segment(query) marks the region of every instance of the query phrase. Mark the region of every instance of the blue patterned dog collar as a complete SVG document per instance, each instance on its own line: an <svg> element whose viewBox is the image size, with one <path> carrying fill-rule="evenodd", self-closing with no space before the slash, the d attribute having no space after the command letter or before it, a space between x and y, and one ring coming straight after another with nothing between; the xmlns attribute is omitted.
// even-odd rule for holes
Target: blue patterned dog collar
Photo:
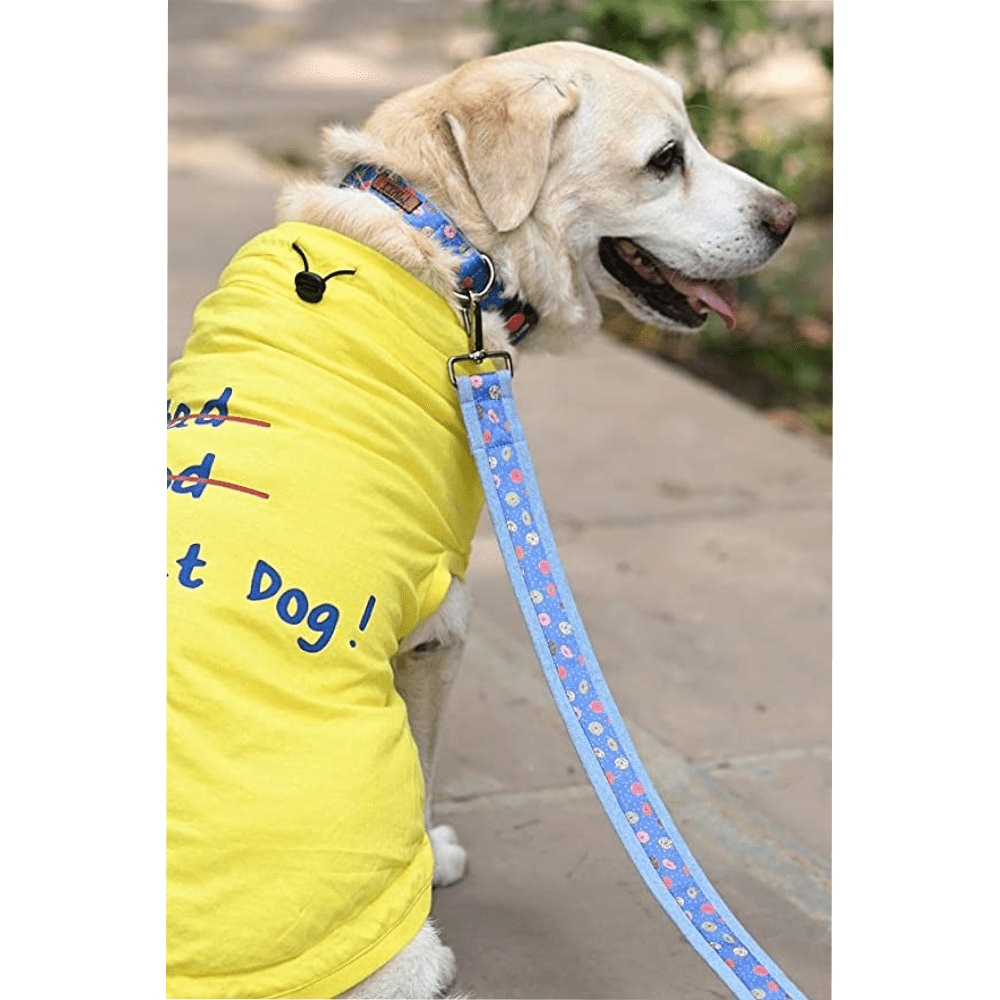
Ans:
<svg viewBox="0 0 1000 1000"><path fill-rule="evenodd" d="M399 211L404 221L414 228L430 231L437 241L460 259L457 277L457 292L480 291L488 286L492 269L485 258L469 241L462 232L433 202L398 175L380 167L363 163L350 171L340 184L341 188L353 188L371 193ZM487 296L480 301L483 310L499 312L505 325L510 344L518 344L538 322L537 311L517 297L505 297L502 282L497 278Z"/></svg>

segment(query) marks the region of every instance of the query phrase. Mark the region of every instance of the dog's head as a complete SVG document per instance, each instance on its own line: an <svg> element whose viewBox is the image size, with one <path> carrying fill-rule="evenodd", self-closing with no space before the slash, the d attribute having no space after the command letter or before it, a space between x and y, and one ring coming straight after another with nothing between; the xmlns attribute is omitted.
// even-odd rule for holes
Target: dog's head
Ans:
<svg viewBox="0 0 1000 1000"><path fill-rule="evenodd" d="M351 166L374 153L359 147L375 141L381 164L402 174L452 216L478 248L492 256L507 287L532 303L541 315L538 341L601 323L597 295L616 300L640 320L672 330L696 331L713 310L734 326L737 302L727 279L761 268L780 247L795 220L796 207L779 193L709 154L692 131L679 85L660 72L612 53L571 42L554 42L471 62L442 79L386 101L366 123L363 141L341 129L327 131L328 180L336 183Z"/></svg>

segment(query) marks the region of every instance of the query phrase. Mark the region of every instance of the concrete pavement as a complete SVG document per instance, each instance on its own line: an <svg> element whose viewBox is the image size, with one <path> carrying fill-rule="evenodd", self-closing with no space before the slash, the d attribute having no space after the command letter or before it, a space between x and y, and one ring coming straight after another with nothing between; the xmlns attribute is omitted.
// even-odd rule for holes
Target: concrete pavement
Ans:
<svg viewBox="0 0 1000 1000"><path fill-rule="evenodd" d="M570 356L529 358L517 368L517 396L566 570L604 671L655 783L708 875L744 924L812 1000L830 997L830 459L732 400L668 366L601 337ZM466 880L435 895L434 912L459 961L458 987L479 997L700 999L728 995L651 899L607 824L579 766L537 666L488 526L482 523L469 572L478 608L466 662L448 707L435 814L456 827L471 856ZM279 155L293 162L313 154L317 126L333 119L357 124L380 97L448 70L454 57L473 55L479 37L459 22L469 4L453 0L386 0L377 6L285 0L171 0L169 357L178 356L193 307L240 244L272 222L272 203L283 174L263 157Z"/></svg>

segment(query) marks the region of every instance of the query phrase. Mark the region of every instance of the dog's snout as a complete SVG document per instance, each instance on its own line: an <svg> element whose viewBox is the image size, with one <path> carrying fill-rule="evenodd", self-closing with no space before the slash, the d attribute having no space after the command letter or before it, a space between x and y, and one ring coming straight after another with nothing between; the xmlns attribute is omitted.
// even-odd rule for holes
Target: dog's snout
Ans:
<svg viewBox="0 0 1000 1000"><path fill-rule="evenodd" d="M765 228L778 239L783 241L790 231L797 217L798 211L797 207L792 201L780 195L776 195L762 204L761 208L762 222Z"/></svg>

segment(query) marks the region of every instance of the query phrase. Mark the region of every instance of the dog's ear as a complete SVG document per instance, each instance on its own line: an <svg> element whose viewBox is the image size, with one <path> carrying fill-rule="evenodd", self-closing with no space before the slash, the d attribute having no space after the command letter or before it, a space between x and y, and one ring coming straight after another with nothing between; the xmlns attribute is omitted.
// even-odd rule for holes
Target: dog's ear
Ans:
<svg viewBox="0 0 1000 1000"><path fill-rule="evenodd" d="M443 114L458 149L472 189L486 215L499 232L507 232L518 227L530 213L537 199L550 164L554 139L560 124L577 108L578 94L573 84L560 84L547 75L540 75L537 70L529 77L515 66L491 67L491 72L478 71L477 77L456 93L453 106Z"/></svg>

